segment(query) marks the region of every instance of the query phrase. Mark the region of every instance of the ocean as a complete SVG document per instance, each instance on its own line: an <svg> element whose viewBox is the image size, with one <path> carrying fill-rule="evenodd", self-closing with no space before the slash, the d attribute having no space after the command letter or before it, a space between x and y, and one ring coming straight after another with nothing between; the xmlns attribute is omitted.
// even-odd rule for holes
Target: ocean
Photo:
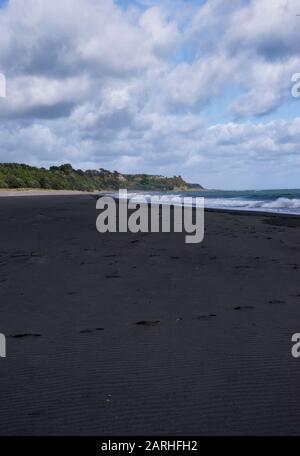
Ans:
<svg viewBox="0 0 300 456"><path fill-rule="evenodd" d="M138 201L142 196L148 200L154 195L162 196L165 203L172 202L173 196L190 197L205 197L205 208L251 211L257 211L288 214L300 215L300 189L277 189L275 190L257 190L231 191L211 190L200 192L179 192L175 193L143 192L128 192L128 197L135 197Z"/></svg>
<svg viewBox="0 0 300 456"><path fill-rule="evenodd" d="M205 206L208 208L256 211L290 214L296 214L300 215L300 189L281 189L276 190L260 190L238 191L210 191L201 193L201 196L205 197Z"/></svg>

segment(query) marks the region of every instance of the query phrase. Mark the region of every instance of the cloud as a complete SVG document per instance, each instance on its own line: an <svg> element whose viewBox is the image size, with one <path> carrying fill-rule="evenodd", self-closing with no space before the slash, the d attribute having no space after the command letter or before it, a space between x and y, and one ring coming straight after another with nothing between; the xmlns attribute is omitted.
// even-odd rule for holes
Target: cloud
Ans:
<svg viewBox="0 0 300 456"><path fill-rule="evenodd" d="M262 177L269 175L279 175L282 179L290 175L291 170L297 169L300 162L299 150L300 136L300 118L287 121L273 121L265 123L234 123L207 125L196 116L188 115L180 119L172 115L150 115L143 119L146 128L141 129L133 123L131 128L108 130L72 130L70 125L52 124L51 128L41 124L20 127L16 130L8 126L0 128L1 141L0 160L20 161L25 161L46 166L64 161L71 161L76 167L84 168L108 166L113 169L120 169L124 172L153 171L153 162L157 172L169 175L180 173L206 185L210 182L216 182L215 186L230 188L237 186L240 179L244 186L251 183L251 176L258 175ZM232 176L236 176L236 182L232 180Z"/></svg>
<svg viewBox="0 0 300 456"><path fill-rule="evenodd" d="M153 51L159 55L163 55L173 50L176 45L181 41L181 35L175 20L169 20L165 10L163 11L158 6L147 9L141 17L139 21L140 26L145 30L152 47Z"/></svg>
<svg viewBox="0 0 300 456"><path fill-rule="evenodd" d="M255 59L248 68L248 72L245 79L242 83L246 90L245 94L240 97L232 104L231 109L238 117L261 116L274 112L280 106L291 99L291 85L290 81L291 77L300 67L300 58L292 56L287 58L284 63L280 61L271 62L260 58ZM243 63L246 68L248 62L246 59Z"/></svg>
<svg viewBox="0 0 300 456"><path fill-rule="evenodd" d="M298 54L298 45L300 37L299 18L296 16L299 11L299 6L296 2L289 0L253 0L236 10L232 16L226 34L227 45L233 50L237 50L237 45L239 51L242 49L250 51L252 54L253 51L271 61L281 59L285 59L290 56Z"/></svg>
<svg viewBox="0 0 300 456"><path fill-rule="evenodd" d="M12 119L28 117L33 118L57 118L69 115L76 103L84 100L86 96L90 95L90 82L83 76L60 79L32 76L18 76L8 80L7 85L7 98L1 103L0 110L0 118L5 119Z"/></svg>
<svg viewBox="0 0 300 456"><path fill-rule="evenodd" d="M297 48L300 36L300 22L296 15L296 4L293 0L171 1L118 2L111 0L62 0L55 2L40 0L10 0L7 6L0 10L0 71L7 75L7 98L0 101L0 161L22 161L44 166L68 161L79 167L86 168L103 166L129 172L144 171L171 174L186 173L186 177L209 186L216 180L226 186L232 185L233 178L241 182L267 171L278 177L278 169L288 179L290 166L298 162L300 119L279 120L275 115L280 107L291 102L291 75L300 71L300 59ZM209 120L205 118L210 109L214 113Z"/></svg>

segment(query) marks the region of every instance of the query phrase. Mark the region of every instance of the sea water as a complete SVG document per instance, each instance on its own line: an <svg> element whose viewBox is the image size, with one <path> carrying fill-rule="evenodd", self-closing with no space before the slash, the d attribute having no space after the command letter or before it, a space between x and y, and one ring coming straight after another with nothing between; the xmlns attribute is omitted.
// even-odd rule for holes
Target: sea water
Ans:
<svg viewBox="0 0 300 456"><path fill-rule="evenodd" d="M251 211L258 211L275 213L292 214L300 215L300 189L277 189L275 190L253 190L233 191L211 190L200 192L178 192L174 193L166 192L128 192L128 198L136 197L137 202L142 198L149 200L153 194L161 196L166 204L172 202L175 196L183 196L205 197L205 208Z"/></svg>

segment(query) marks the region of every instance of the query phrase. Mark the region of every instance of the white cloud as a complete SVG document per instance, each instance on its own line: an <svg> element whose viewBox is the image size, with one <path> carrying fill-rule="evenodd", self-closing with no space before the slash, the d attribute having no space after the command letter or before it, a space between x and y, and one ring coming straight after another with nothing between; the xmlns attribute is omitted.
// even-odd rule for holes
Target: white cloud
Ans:
<svg viewBox="0 0 300 456"><path fill-rule="evenodd" d="M150 42L153 50L159 54L163 54L173 50L176 45L180 42L181 38L179 30L177 25L174 20L168 20L167 16L166 11L162 11L160 7L153 7L146 10L146 11L141 17L139 22L141 26L146 32L149 37Z"/></svg>
<svg viewBox="0 0 300 456"><path fill-rule="evenodd" d="M281 172L284 180L291 177L291 169L299 161L300 119L263 121L263 116L271 114L291 99L291 75L300 71L300 59L297 48L300 36L300 20L296 16L297 4L292 0L244 0L195 2L171 1L144 3L142 8L132 7L123 8L112 0L62 0L55 2L40 0L10 0L9 6L0 11L0 71L6 74L8 98L0 101L0 161L21 161L45 165L66 161L83 168L104 166L125 171L144 171L170 174L183 172L187 177L211 186L216 181L227 187L233 184L233 179L251 183L255 174ZM219 122L206 121L201 111L212 104ZM230 96L227 105L218 104L227 90Z"/></svg>

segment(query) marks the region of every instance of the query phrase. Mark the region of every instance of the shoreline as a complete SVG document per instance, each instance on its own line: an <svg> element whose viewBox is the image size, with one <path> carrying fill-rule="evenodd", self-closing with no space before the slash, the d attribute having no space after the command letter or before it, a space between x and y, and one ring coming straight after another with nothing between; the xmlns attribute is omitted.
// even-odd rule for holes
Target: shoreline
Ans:
<svg viewBox="0 0 300 456"><path fill-rule="evenodd" d="M266 211L247 210L243 210L237 209L238 210L229 209L207 208L205 208L205 212L228 213L226 214L235 215L250 215L255 216L272 217L276 218L277 217L292 218L299 219L300 221L300 214L296 214L272 212Z"/></svg>
<svg viewBox="0 0 300 456"><path fill-rule="evenodd" d="M279 212L262 211L252 210L235 209L211 208L204 207L204 212L207 213L211 212L212 213L223 213L233 215L238 215L245 216L249 215L253 216L270 217L275 217L296 219L300 221L300 214L294 214ZM119 199L111 194L103 191L103 196L108 196L113 198L118 203ZM173 206L171 204L171 210L173 210ZM149 201L147 204L150 205ZM195 209L195 207L192 208Z"/></svg>
<svg viewBox="0 0 300 456"><path fill-rule="evenodd" d="M90 192L76 191L66 190L56 190L30 189L26 190L4 189L0 189L0 198L34 197L38 197L45 196L43 197L60 196L90 196L94 197L101 196L108 196L112 197L118 202L118 198L114 197L109 190L98 191ZM208 212L223 213L233 215L246 215L278 218L285 218L296 219L300 220L300 214L294 214L279 212L264 211L235 209L208 208L204 208L205 212L210 213Z"/></svg>

